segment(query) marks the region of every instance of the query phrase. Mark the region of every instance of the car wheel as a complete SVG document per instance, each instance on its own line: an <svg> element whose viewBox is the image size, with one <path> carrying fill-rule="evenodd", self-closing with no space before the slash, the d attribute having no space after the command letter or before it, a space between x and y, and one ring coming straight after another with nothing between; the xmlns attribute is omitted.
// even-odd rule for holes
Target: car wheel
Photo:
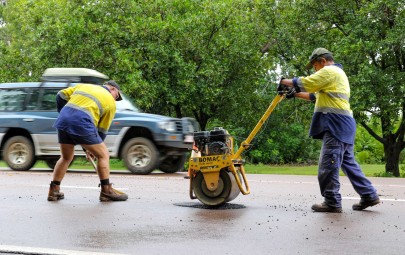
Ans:
<svg viewBox="0 0 405 255"><path fill-rule="evenodd" d="M55 168L57 162L59 158L49 158L44 160L46 164L49 168L54 169L54 166Z"/></svg>
<svg viewBox="0 0 405 255"><path fill-rule="evenodd" d="M26 171L32 168L36 162L34 151L34 146L31 140L23 136L14 136L7 140L4 147L3 156L4 160L11 169L18 171Z"/></svg>
<svg viewBox="0 0 405 255"><path fill-rule="evenodd" d="M174 173L180 171L181 171L184 169L184 165L187 159L187 155L185 154L181 154L183 155L173 155L169 156L164 160L163 161L159 167L159 171L160 170L166 173Z"/></svg>
<svg viewBox="0 0 405 255"><path fill-rule="evenodd" d="M139 138L134 138L127 141L123 148L121 156L128 170L135 174L148 174L156 168L159 163L159 153L156 147L153 142L146 138L138 137Z"/></svg>
<svg viewBox="0 0 405 255"><path fill-rule="evenodd" d="M53 158L48 158L44 160L46 164L49 168L54 169L56 165L56 164L60 157L51 157ZM69 165L70 167L73 164L74 160L74 158Z"/></svg>

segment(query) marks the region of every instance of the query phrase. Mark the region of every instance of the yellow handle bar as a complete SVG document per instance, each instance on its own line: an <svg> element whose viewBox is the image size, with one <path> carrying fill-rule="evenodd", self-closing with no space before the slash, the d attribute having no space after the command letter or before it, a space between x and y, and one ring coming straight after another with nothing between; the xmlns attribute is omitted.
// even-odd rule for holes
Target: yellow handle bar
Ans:
<svg viewBox="0 0 405 255"><path fill-rule="evenodd" d="M236 153L235 152L234 158L237 159L241 157L242 152L248 148L251 142L261 128L273 111L276 106L285 98L285 94L278 94L273 100L268 108L264 114L250 134L246 140L241 143L241 145Z"/></svg>

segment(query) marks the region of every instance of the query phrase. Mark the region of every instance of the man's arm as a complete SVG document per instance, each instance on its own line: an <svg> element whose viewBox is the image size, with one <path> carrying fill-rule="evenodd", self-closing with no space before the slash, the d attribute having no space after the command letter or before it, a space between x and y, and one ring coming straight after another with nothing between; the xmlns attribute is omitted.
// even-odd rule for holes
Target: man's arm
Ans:
<svg viewBox="0 0 405 255"><path fill-rule="evenodd" d="M70 97L73 93L75 90L79 85L74 87L69 87L59 91L57 94L56 98L57 108L58 112L62 111L61 110L67 103L70 99Z"/></svg>
<svg viewBox="0 0 405 255"><path fill-rule="evenodd" d="M68 101L64 100L59 93L58 93L56 97L57 110L59 114L61 110L65 105L66 105Z"/></svg>
<svg viewBox="0 0 405 255"><path fill-rule="evenodd" d="M288 79L282 78L279 83L290 88L293 92L294 93L289 96L288 94L287 97L288 99L296 97L297 98L298 98L309 101L314 102L316 101L316 97L314 93L305 92L301 92L296 83L297 83L297 79L295 77L295 82L294 79Z"/></svg>
<svg viewBox="0 0 405 255"><path fill-rule="evenodd" d="M302 92L298 93L296 93L295 92L294 97L309 101L314 102L316 101L316 98L314 93Z"/></svg>
<svg viewBox="0 0 405 255"><path fill-rule="evenodd" d="M293 87L294 86L293 81L292 79L284 79L284 78L280 80L280 84L282 84L289 87Z"/></svg>
<svg viewBox="0 0 405 255"><path fill-rule="evenodd" d="M114 107L106 110L103 116L101 116L101 117L98 124L98 132L103 141L104 141L107 135L107 133L110 127L115 116L116 108Z"/></svg>

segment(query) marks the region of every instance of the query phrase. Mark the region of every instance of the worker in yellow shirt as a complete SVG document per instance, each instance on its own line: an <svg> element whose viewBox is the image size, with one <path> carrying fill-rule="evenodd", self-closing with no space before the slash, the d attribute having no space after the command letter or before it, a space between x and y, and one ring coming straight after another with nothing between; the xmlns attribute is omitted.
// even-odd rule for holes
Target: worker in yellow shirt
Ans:
<svg viewBox="0 0 405 255"><path fill-rule="evenodd" d="M104 142L108 130L115 115L116 109L116 101L122 100L119 85L113 80L106 82L103 86L88 84L79 84L59 91L56 97L57 107L59 114L54 126L58 131L58 136L61 152L61 156L55 166L51 183L48 195L48 201L55 201L64 198L64 194L60 191L60 185L68 168L74 157L74 149L75 145L80 145L85 149L89 156L97 158L97 171L100 181L101 190L100 193L100 201L124 201L129 198L126 194L113 188L109 180L110 171L108 150Z"/></svg>
<svg viewBox="0 0 405 255"><path fill-rule="evenodd" d="M342 200L340 192L339 171L342 169L361 198L359 203L355 203L352 207L353 210L363 210L368 207L376 205L380 202L377 192L370 181L366 178L359 165L355 160L354 153L354 142L356 131L356 125L349 102L350 94L350 88L348 79L343 69L342 65L335 63L332 53L324 48L316 48L311 55L306 68L314 68L316 72L309 76L290 79L281 79L280 85L289 87L294 93L289 93L289 97L295 97L315 101L315 107L309 134L313 139L322 139L322 146L318 170L318 179L321 193L324 198L323 203L311 205L312 210L316 212L333 212L338 213L342 212Z"/></svg>

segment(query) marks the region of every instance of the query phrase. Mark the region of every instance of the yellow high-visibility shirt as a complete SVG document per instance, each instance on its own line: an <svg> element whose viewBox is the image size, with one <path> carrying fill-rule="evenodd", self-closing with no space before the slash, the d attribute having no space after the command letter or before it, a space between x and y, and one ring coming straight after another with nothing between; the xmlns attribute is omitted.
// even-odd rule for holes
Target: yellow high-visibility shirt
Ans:
<svg viewBox="0 0 405 255"><path fill-rule="evenodd" d="M326 66L319 70L315 73L307 77L303 77L295 78L294 81L298 86L302 92L316 93L316 101L311 126L309 133L313 138L322 139L324 132L329 132L336 138L341 141L349 144L353 144L355 135L356 125L350 105L349 101L350 97L350 87L348 79L340 64L333 64L335 65Z"/></svg>
<svg viewBox="0 0 405 255"><path fill-rule="evenodd" d="M54 126L55 127L71 134L82 136L88 135L95 128L99 132L106 134L111 124L116 112L116 104L115 100L107 88L98 85L86 84L78 84L78 85L64 89L58 92L58 95L68 103L63 107L57 120Z"/></svg>
<svg viewBox="0 0 405 255"><path fill-rule="evenodd" d="M350 108L349 100L350 96L350 88L348 78L342 69L334 65L326 66L315 73L307 77L300 77L298 84L302 92L308 92L312 93L316 92L316 100L314 112L321 112L325 113L328 112L352 116L352 111Z"/></svg>

